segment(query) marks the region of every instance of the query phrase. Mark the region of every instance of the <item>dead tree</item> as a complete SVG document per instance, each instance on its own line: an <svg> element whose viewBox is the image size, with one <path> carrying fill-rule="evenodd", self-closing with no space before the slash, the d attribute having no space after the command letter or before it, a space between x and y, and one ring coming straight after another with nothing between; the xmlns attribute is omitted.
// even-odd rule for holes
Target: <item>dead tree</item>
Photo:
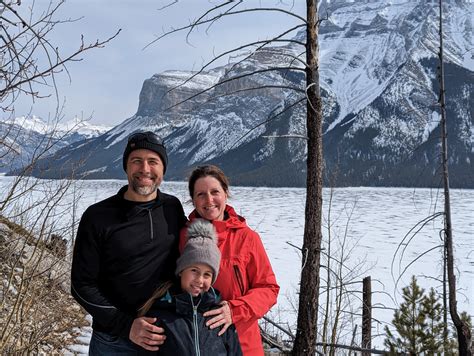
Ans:
<svg viewBox="0 0 474 356"><path fill-rule="evenodd" d="M293 355L314 355L316 351L317 333L317 321L319 301L320 273L320 263L322 236L322 183L323 161L322 138L322 104L319 83L319 48L317 35L319 26L317 4L317 0L307 0L307 7L306 54L307 114L306 126L308 139L307 144L307 175L306 186L307 192L306 199L302 270L301 274L297 329L293 351Z"/></svg>
<svg viewBox="0 0 474 356"><path fill-rule="evenodd" d="M454 261L453 238L451 216L450 194L448 166L447 127L444 75L443 38L443 1L439 0L439 36L440 40L439 57L439 80L440 88L439 103L441 114L441 119L440 123L441 127L442 154L441 152L444 193L444 231L446 255L446 263L449 292L449 309L451 317L457 331L458 345L459 355L471 355L471 332L466 324L461 319L457 311L456 288L456 279L454 271Z"/></svg>
<svg viewBox="0 0 474 356"><path fill-rule="evenodd" d="M363 279L363 300L362 333L362 348L369 349L371 348L371 332L372 310L372 306L371 277L369 276ZM371 355L364 351L361 355L366 356Z"/></svg>
<svg viewBox="0 0 474 356"><path fill-rule="evenodd" d="M294 56L292 61L303 65L306 78L304 90L282 86L277 86L304 93L305 97L294 103L306 103L306 120L307 162L305 224L302 251L303 250L297 328L293 351L293 355L316 354L317 331L320 279L320 260L322 236L322 186L323 178L322 125L322 104L319 83L319 48L317 39L319 24L317 6L318 0L306 0L306 20L290 12L276 8L257 8L241 10L235 10L242 2L227 1L215 6L193 21L189 25L173 29L160 36L152 43L169 34L184 30L188 30L188 35L197 27L205 24L209 25L223 17L253 11L264 11L268 12L277 11L286 13L303 21L303 25L297 26L284 33L269 40L255 42L227 52L226 55L253 46L257 46L257 50L275 42L282 41L292 42L281 38L286 34L302 26L306 26L306 40L305 44L306 61ZM175 105L179 105L192 98L208 92L218 86L266 71L287 70L302 71L300 67L293 64L283 68L270 68L229 78ZM189 80L200 73L210 64L221 56L217 57L205 65L196 73ZM241 90L255 90L274 87L263 85L257 88L249 88ZM223 10L228 5L229 9ZM215 15L216 10L220 12Z"/></svg>

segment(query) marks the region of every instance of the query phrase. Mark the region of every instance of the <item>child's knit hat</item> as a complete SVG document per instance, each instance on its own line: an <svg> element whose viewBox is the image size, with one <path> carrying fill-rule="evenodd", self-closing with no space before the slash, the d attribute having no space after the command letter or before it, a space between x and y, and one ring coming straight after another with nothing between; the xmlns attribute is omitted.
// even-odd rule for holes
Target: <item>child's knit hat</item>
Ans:
<svg viewBox="0 0 474 356"><path fill-rule="evenodd" d="M213 276L212 283L214 283L218 275L221 255L217 245L217 236L213 225L209 221L202 219L195 219L189 226L187 230L187 237L188 239L181 255L176 262L177 266L175 273L177 275L191 265L199 263L209 265L213 271Z"/></svg>

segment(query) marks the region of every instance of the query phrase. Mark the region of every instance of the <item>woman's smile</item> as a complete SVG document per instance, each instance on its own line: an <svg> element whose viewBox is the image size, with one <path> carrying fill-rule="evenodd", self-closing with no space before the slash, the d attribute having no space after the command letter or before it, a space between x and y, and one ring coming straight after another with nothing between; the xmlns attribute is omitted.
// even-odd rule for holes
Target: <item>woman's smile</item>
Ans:
<svg viewBox="0 0 474 356"><path fill-rule="evenodd" d="M224 220L224 213L227 201L227 195L223 189L219 181L213 177L208 176L197 179L195 185L193 200L194 205L199 215L203 218L210 221L217 220Z"/></svg>

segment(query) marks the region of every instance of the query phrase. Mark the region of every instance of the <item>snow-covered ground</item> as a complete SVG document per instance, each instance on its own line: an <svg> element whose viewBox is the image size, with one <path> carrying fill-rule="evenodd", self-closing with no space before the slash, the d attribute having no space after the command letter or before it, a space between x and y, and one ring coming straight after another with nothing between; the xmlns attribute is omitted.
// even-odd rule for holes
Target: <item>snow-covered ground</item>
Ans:
<svg viewBox="0 0 474 356"><path fill-rule="evenodd" d="M332 252L336 250L346 235L346 248L345 267L361 271L353 281L360 282L364 276L372 276L372 305L393 308L401 299L400 289L407 285L412 274L418 275L418 282L422 287L440 289L440 284L432 279L441 277L441 249L434 249L421 257L424 252L440 244L439 232L442 226L441 218L428 223L414 237L408 232L420 222L441 209L443 202L441 192L432 189L355 187L333 189L331 217L328 221L330 190L324 189L324 226L331 224ZM302 245L304 221L305 189L299 188L232 187L230 203L260 235L270 258L281 288L278 304L274 308L282 319L293 325L296 319L291 303L295 298L300 275L301 260L299 250L286 242L298 247ZM458 299L458 311L466 311L474 316L474 239L474 190L452 190L451 194L457 275ZM126 182L119 180L77 181L75 196L81 196L76 212L79 216L89 205L115 193ZM187 213L192 210L184 182L164 182L162 191L176 195L183 203ZM372 317L378 321L373 324L373 335L383 333L383 328L393 317L393 310L374 308ZM84 345L77 345L75 352L85 352L90 330L85 330ZM0 193L9 181L12 177L0 177ZM371 346L381 348L383 339L378 337ZM350 289L362 291L362 283L355 283ZM354 298L353 309L357 309L360 299ZM324 230L324 238L327 242L328 231Z"/></svg>

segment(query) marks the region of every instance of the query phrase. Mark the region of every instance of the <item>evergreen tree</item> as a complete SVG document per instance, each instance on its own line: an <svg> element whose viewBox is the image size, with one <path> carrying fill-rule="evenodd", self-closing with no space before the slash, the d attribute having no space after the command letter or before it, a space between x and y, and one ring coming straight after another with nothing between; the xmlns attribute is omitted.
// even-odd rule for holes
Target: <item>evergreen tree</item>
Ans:
<svg viewBox="0 0 474 356"><path fill-rule="evenodd" d="M393 324L399 336L394 335L386 325L385 329L387 337L383 343L393 352L402 352L411 355L419 355L423 350L423 344L426 314L423 310L422 303L424 296L424 290L418 286L415 276L412 276L412 280L409 286L402 289L404 301L394 315Z"/></svg>
<svg viewBox="0 0 474 356"><path fill-rule="evenodd" d="M439 301L440 297L436 295L435 290L431 288L429 295L423 297L421 305L421 313L424 313L425 321L424 330L422 338L423 351L429 355L434 354L437 352L441 352L443 345L443 337L442 306Z"/></svg>
<svg viewBox="0 0 474 356"><path fill-rule="evenodd" d="M392 332L388 327L385 327L386 337L384 343L390 350L390 354L404 353L410 355L416 355L420 354L429 355L439 355L443 354L447 356L455 355L459 354L455 328L453 331L446 349L443 343L443 308L439 298L433 288L431 288L429 294L425 295L424 290L418 286L416 279L413 275L410 285L403 289L403 302L395 312L393 322L396 333ZM471 318L465 311L459 316L469 328L472 328Z"/></svg>

